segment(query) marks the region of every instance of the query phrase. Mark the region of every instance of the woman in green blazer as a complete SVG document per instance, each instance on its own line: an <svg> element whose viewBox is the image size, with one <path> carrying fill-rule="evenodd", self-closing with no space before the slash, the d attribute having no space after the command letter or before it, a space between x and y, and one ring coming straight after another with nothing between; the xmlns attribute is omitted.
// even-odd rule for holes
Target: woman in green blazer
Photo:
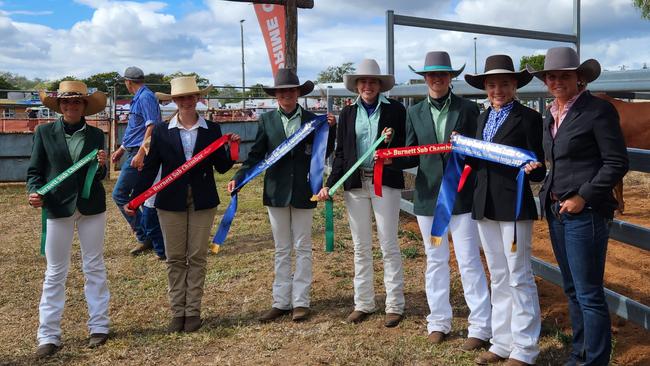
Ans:
<svg viewBox="0 0 650 366"><path fill-rule="evenodd" d="M309 180L310 165L314 134L312 133L303 140L281 159L266 170L264 180L263 204L267 207L275 244L275 257L272 307L260 317L259 321L266 322L274 320L292 312L292 321L304 321L309 317L310 291L312 279L312 245L311 241L313 210L316 206L316 202L311 201L312 193ZM302 124L317 117L296 103L298 98L311 92L314 86L310 80L300 84L298 77L292 69L279 69L274 79L274 87L264 87L265 92L277 99L279 109L262 114L260 118L256 138L247 159L228 185L228 191L233 192L237 182L242 180L248 170L257 164L300 128ZM330 127L327 148L327 155L333 150L335 132L334 127ZM295 253L295 269L292 274L292 247ZM332 126L336 121L330 117L327 122Z"/></svg>
<svg viewBox="0 0 650 366"><path fill-rule="evenodd" d="M79 235L85 281L84 291L89 311L88 327L90 335L89 346L93 348L102 345L108 339L109 327L108 305L110 296L107 284L107 276L103 256L103 247L106 216L105 192L101 182L106 174L103 131L86 123L84 116L95 114L103 110L106 104L106 96L99 91L89 95L85 84L78 81L62 81L56 96L49 96L44 92L40 93L42 104L63 115L54 122L37 128L34 137L34 143L27 174L27 183L29 204L34 207L42 207L47 213L47 236L45 244L45 254L47 265L39 309L38 347L35 354L39 357L46 357L54 354L61 348L61 329L60 324L65 302L65 284L70 261L75 225ZM45 195L39 195L36 191L94 149L99 149L98 156L99 168L93 179L89 197L84 199L81 195L88 166L83 167Z"/></svg>

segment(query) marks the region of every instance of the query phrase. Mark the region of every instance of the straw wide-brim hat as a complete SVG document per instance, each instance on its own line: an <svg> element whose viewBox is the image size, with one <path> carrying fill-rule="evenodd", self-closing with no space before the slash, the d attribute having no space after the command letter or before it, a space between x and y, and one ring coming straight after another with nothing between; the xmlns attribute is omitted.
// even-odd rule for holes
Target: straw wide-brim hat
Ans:
<svg viewBox="0 0 650 366"><path fill-rule="evenodd" d="M454 69L451 65L450 57L448 53L444 51L431 51L426 54L425 59L424 65L422 69L418 70L413 67L409 65L408 67L414 72L420 75L424 76L430 72L449 72L452 78L457 76L462 73L465 67L465 64L458 69Z"/></svg>
<svg viewBox="0 0 650 366"><path fill-rule="evenodd" d="M531 66L527 64L526 69L533 75L543 81L545 81L545 74L550 71L575 71L583 78L586 83L592 82L598 78L601 72L601 67L598 61L594 59L589 59L581 63L579 61L579 57L576 51L570 47L556 47L548 49L545 58L543 70L536 70Z"/></svg>
<svg viewBox="0 0 650 366"><path fill-rule="evenodd" d="M207 94L213 88L212 84L203 89L199 88L196 82L196 77L192 76L176 77L170 81L171 86L171 90L170 94L158 92L155 93L157 98L162 101L170 100L175 97L179 97L184 96L197 94L202 96Z"/></svg>
<svg viewBox="0 0 650 366"><path fill-rule="evenodd" d="M263 90L270 96L275 96L277 90L297 88L299 92L299 96L303 96L312 92L314 88L314 85L312 81L308 80L301 84L297 75L293 69L285 68L279 68L274 77L274 86L263 86Z"/></svg>
<svg viewBox="0 0 650 366"><path fill-rule="evenodd" d="M391 90L395 84L394 76L389 74L381 74L380 68L375 59L364 59L357 65L355 74L345 74L343 77L345 88L358 95L358 91L356 85L358 79L365 78L374 78L380 80L380 92L385 92Z"/></svg>
<svg viewBox="0 0 650 366"><path fill-rule="evenodd" d="M56 93L48 95L47 91L41 90L39 93L39 97L43 105L52 110L58 113L62 113L58 101L61 98L80 98L86 101L86 107L83 114L85 116L93 115L102 111L106 107L107 101L106 95L100 91L96 91L92 94L88 94L88 89L85 83L78 81L63 81L59 83L59 88Z"/></svg>
<svg viewBox="0 0 650 366"><path fill-rule="evenodd" d="M507 75L517 80L517 88L521 88L527 84L532 80L532 76L527 70L515 71L512 59L506 55L490 55L485 62L484 73L480 74L465 74L464 78L468 84L478 89L485 90L484 82L488 76L497 75Z"/></svg>

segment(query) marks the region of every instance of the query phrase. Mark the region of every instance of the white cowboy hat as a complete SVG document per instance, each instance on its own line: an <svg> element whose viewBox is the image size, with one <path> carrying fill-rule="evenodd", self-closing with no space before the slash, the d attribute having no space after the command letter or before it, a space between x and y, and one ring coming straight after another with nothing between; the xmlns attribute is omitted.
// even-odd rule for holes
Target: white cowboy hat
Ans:
<svg viewBox="0 0 650 366"><path fill-rule="evenodd" d="M200 95L204 95L208 93L214 86L210 85L203 89L199 89L199 88L196 82L196 77L192 76L185 76L183 77L176 77L170 81L171 87L171 93L169 94L158 92L155 93L157 98L162 101L170 100L175 97L197 94Z"/></svg>
<svg viewBox="0 0 650 366"><path fill-rule="evenodd" d="M101 112L106 107L107 97L103 92L97 91L91 94L88 94L88 89L85 83L78 81L61 81L58 89L55 95L48 95L46 91L42 90L39 93L39 97L43 105L56 112L62 113L58 101L61 98L80 98L86 101L86 107L84 111L84 116L92 115Z"/></svg>
<svg viewBox="0 0 650 366"><path fill-rule="evenodd" d="M393 88L395 81L394 76L389 74L381 74L381 72L378 63L373 59L363 59L357 66L355 74L345 74L343 77L345 88L358 95L358 91L356 85L357 80L361 78L374 78L380 80L380 92L385 92Z"/></svg>

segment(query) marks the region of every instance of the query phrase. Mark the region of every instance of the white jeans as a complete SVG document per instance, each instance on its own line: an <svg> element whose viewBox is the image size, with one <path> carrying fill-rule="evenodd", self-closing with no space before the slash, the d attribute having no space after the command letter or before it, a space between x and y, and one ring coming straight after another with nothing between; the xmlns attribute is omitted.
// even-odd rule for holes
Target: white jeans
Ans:
<svg viewBox="0 0 650 366"><path fill-rule="evenodd" d="M492 326L493 334L490 351L504 358L510 357L533 365L539 353L538 341L541 328L541 320L538 294L531 266L531 248L533 220L517 221L517 249L515 253L511 253L511 248L514 231L514 223L484 219L477 222L491 279L492 318Z"/></svg>
<svg viewBox="0 0 650 366"><path fill-rule="evenodd" d="M480 239L477 227L476 221L471 219L471 213L452 215L449 225L464 292L465 300L470 310L469 318L468 336L488 341L491 337L491 306L486 277L480 257ZM433 216L416 216L423 239L427 261L427 266L425 272L425 287L430 313L427 317L427 327L428 333L438 331L447 334L451 331L452 309L449 299L450 293L450 274L449 259L450 255L448 238L445 234L439 247L433 246L430 239Z"/></svg>
<svg viewBox="0 0 650 366"><path fill-rule="evenodd" d="M404 284L401 254L397 238L400 206L401 190L382 186L383 198L375 195L371 178L363 178L361 189L353 189L344 193L350 227L354 244L354 262L355 266L354 293L355 310L370 313L376 310L374 287L374 279L372 247L372 213L374 212L379 242L383 254L384 272L384 283L386 290L386 300L385 309L386 313L403 314L405 301L404 296Z"/></svg>
<svg viewBox="0 0 650 366"><path fill-rule="evenodd" d="M47 234L45 250L47 265L39 309L39 326L37 336L39 345L49 343L61 345L61 329L60 325L65 302L65 284L69 268L75 223L77 227L80 242L82 258L82 267L85 279L84 291L89 313L89 319L87 323L90 333L109 333L109 322L108 309L110 296L107 284L107 275L103 255L103 246L106 221L106 213L86 216L76 211L71 217L47 220Z"/></svg>
<svg viewBox="0 0 650 366"><path fill-rule="evenodd" d="M273 307L278 309L287 310L297 307L310 307L310 291L312 279L312 240L311 242L313 209L300 209L292 207L267 207L275 244L275 277L273 285ZM293 247L295 254L295 272L291 274L291 251Z"/></svg>

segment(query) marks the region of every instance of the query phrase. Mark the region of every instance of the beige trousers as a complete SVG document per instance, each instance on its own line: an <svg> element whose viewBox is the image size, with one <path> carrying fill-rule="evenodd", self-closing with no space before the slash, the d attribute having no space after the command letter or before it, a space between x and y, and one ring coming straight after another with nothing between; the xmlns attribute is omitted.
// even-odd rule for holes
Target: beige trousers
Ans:
<svg viewBox="0 0 650 366"><path fill-rule="evenodd" d="M187 210L178 212L158 209L158 215L163 235L167 260L168 288L168 294L173 317L201 316L201 301L206 273L207 255L210 232L216 212L216 208L200 210L196 211L189 195Z"/></svg>

